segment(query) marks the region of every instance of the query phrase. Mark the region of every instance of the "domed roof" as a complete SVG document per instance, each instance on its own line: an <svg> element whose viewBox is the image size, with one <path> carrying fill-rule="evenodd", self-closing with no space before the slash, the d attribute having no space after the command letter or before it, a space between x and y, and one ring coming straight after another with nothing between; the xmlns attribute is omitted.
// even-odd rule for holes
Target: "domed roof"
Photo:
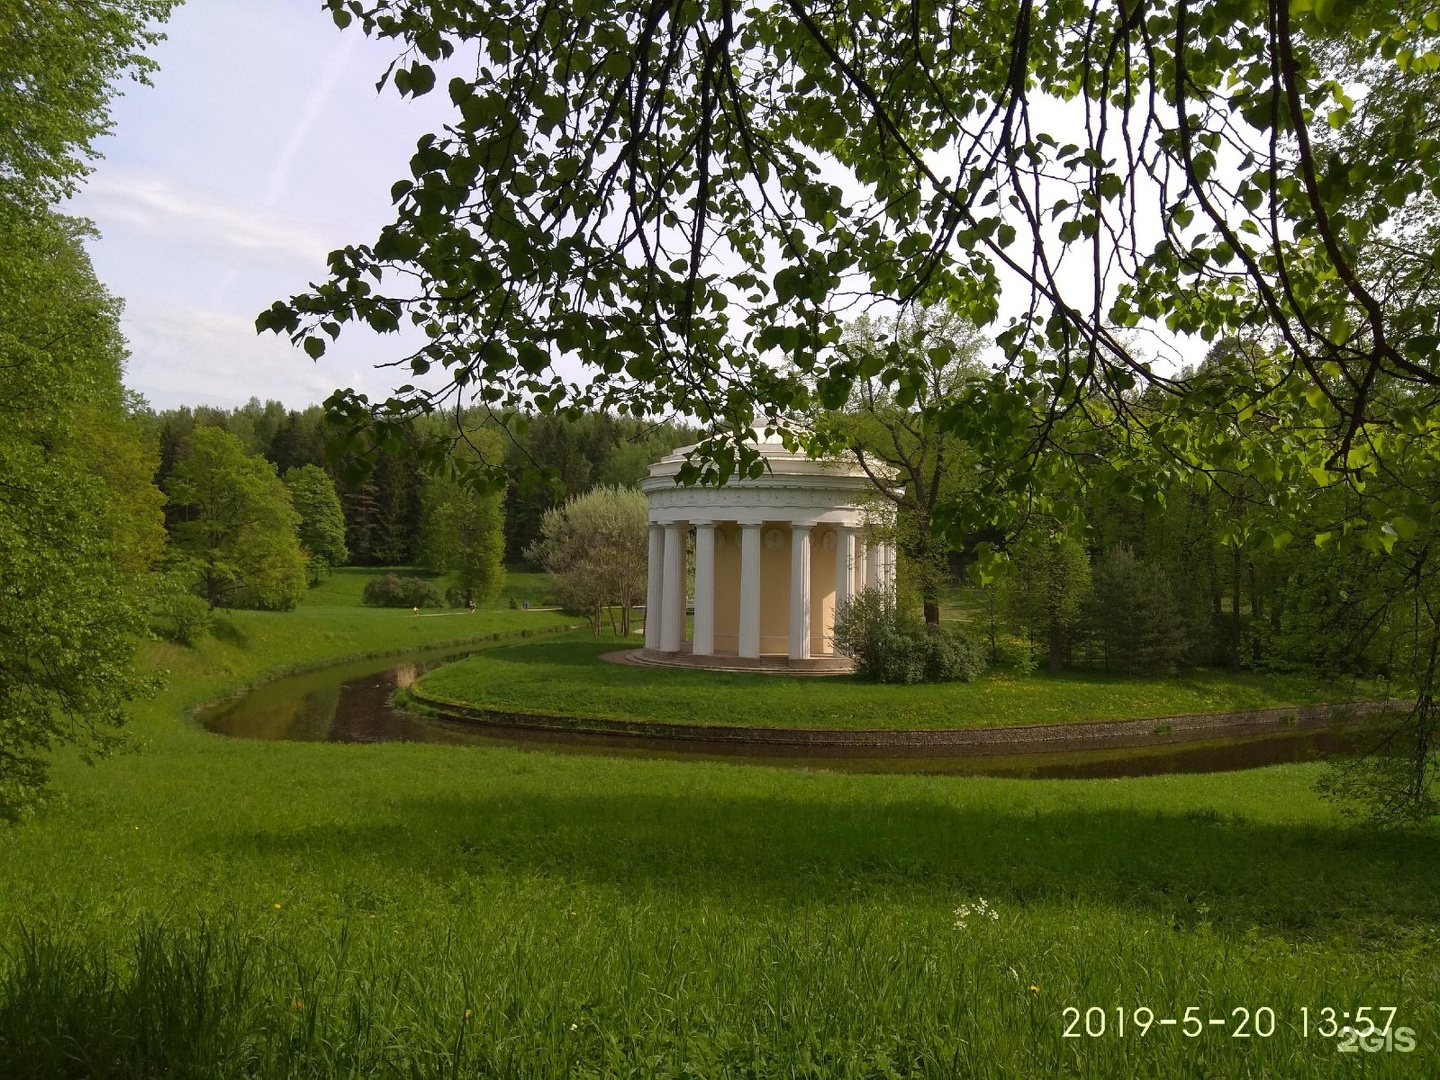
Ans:
<svg viewBox="0 0 1440 1080"><path fill-rule="evenodd" d="M758 478L731 477L724 485L680 484L677 476L695 445L682 447L653 464L639 486L648 498L651 523L710 520L753 522L776 520L804 521L854 525L868 519L892 517L893 511L853 454L847 453L832 458L812 458L803 452L786 449L780 436L757 429L754 442L767 470Z"/></svg>
<svg viewBox="0 0 1440 1080"><path fill-rule="evenodd" d="M751 444L760 455L766 467L765 475L756 479L733 477L723 486L789 486L799 481L806 486L839 487L869 486L871 481L853 454L847 451L837 457L821 458L811 457L802 451L793 451L786 448L780 434L772 429L767 433L766 428L757 424ZM677 449L650 466L647 478L639 486L648 493L669 486L663 482L669 480L671 485L690 455L699 444L691 444Z"/></svg>

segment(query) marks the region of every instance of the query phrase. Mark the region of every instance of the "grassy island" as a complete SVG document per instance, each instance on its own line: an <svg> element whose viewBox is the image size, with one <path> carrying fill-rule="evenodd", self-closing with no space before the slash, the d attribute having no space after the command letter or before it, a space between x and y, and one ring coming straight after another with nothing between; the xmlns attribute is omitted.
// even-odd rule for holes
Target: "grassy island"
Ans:
<svg viewBox="0 0 1440 1080"><path fill-rule="evenodd" d="M417 686L429 698L498 711L597 719L646 720L675 724L850 729L939 729L1131 719L1345 701L1353 689L1298 676L1203 671L1166 679L1129 679L1099 671L1075 671L1058 675L989 673L972 683L877 685L844 676L808 677L628 666L602 661L600 655L623 647L613 639L588 636L504 646L424 675Z"/></svg>

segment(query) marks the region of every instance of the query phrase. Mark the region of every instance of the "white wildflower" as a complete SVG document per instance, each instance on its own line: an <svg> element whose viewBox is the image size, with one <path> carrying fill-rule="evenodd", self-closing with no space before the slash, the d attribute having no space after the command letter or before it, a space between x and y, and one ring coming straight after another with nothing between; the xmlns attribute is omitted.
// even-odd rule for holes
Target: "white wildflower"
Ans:
<svg viewBox="0 0 1440 1080"><path fill-rule="evenodd" d="M982 920L987 919L998 922L999 912L983 898L979 898L972 903L967 902L959 905L954 911L955 920L954 924L956 929L965 931L968 921L971 917Z"/></svg>

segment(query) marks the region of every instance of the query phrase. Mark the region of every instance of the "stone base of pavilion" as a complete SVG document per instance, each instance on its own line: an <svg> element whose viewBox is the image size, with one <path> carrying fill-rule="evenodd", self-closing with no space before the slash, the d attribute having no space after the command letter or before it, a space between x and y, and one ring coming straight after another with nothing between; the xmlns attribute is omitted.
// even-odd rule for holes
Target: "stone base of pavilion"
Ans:
<svg viewBox="0 0 1440 1080"><path fill-rule="evenodd" d="M752 658L721 654L693 655L688 642L679 652L667 652L646 648L605 654L602 659L643 666L656 666L719 671L749 672L817 676L851 674L854 668L853 662L847 657L826 656L794 659L784 655L763 655L757 658Z"/></svg>

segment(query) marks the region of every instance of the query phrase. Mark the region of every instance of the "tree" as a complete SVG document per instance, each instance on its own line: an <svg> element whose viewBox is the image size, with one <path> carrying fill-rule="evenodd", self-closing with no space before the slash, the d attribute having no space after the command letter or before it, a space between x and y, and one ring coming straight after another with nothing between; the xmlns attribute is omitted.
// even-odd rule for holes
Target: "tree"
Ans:
<svg viewBox="0 0 1440 1080"><path fill-rule="evenodd" d="M22 4L9 4L0 18L0 112L7 120L0 128L0 197L35 209L74 193L76 182L89 171L89 161L95 157L94 141L110 129L109 104L116 80L126 74L144 83L155 66L142 50L162 38L155 26L166 19L178 0L29 0Z"/></svg>
<svg viewBox="0 0 1440 1080"><path fill-rule="evenodd" d="M421 549L425 565L452 575L465 600L484 604L498 597L504 585L504 512L500 490L488 490L473 481L475 466L500 454L499 437L492 431L482 429L466 433L467 447L457 453L454 470L428 479L422 497Z"/></svg>
<svg viewBox="0 0 1440 1080"><path fill-rule="evenodd" d="M645 415L673 406L742 435L756 399L775 409L843 401L858 370L835 346L842 298L852 287L904 301L941 298L982 326L998 317L1002 288L1018 289L1018 313L998 336L1016 378L1035 387L1021 403L1043 441L1045 419L1098 398L1123 411L1123 392L1138 381L1173 386L1118 329L1145 323L1196 337L1266 326L1318 398L1336 407L1331 459L1342 467L1384 376L1440 387L1432 346L1440 295L1423 270L1440 173L1435 57L1440 40L1416 2L1169 0L1044 4L1015 0L951 7L698 6L509 2L477 11L453 0L326 0L338 24L401 43L408 52L386 73L402 96L435 89L435 63L472 44L479 54L474 79L456 75L445 87L459 115L449 130L421 139L409 177L394 186L397 216L374 243L336 252L329 283L266 312L261 327L289 333L315 355L352 320L389 333L405 315L435 331L410 360L418 374L443 365L447 382L406 391L398 400L419 405L478 387L486 400L600 403ZM389 267L415 271L423 284L411 294L359 286ZM556 350L583 358L594 378L568 385L549 367ZM788 376L765 357L772 349L795 362ZM1089 273L1067 276L1062 266L1079 259Z"/></svg>
<svg viewBox="0 0 1440 1080"><path fill-rule="evenodd" d="M1127 547L1120 545L1108 550L1095 565L1089 620L1102 645L1107 665L1126 673L1165 674L1173 671L1184 662L1187 650L1184 621L1169 578L1159 567L1139 561Z"/></svg>
<svg viewBox="0 0 1440 1080"><path fill-rule="evenodd" d="M170 500L181 516L172 533L172 548L212 610L218 606L287 610L296 607L306 588L306 561L297 533L300 522L286 487L269 463L257 455L246 455L239 439L220 428L199 427L191 434L186 451L177 463L169 484Z"/></svg>
<svg viewBox="0 0 1440 1080"><path fill-rule="evenodd" d="M896 320L875 322L864 316L849 328L841 346L854 357L864 375L856 380L854 395L845 412L822 411L813 418L821 446L843 447L853 453L880 496L896 505L898 549L905 560L906 573L922 600L925 623L938 626L942 593L949 580L951 544L938 513L978 486L974 457L966 443L947 430L941 419L970 385L981 382L988 373L978 358L985 341L974 327L941 308L921 308Z"/></svg>
<svg viewBox="0 0 1440 1080"><path fill-rule="evenodd" d="M54 213L50 204L73 193L94 154L93 141L109 127L108 104L116 79L127 73L143 80L152 66L141 51L158 37L150 27L168 14L173 0L35 0L0 13L0 278L0 650L0 818L14 818L41 796L46 776L44 753L59 742L79 742L89 750L108 747L130 701L150 686L132 667L137 628L145 624L145 598L164 538L153 471L120 384L125 348L118 326L119 305L98 282L81 243L88 225Z"/></svg>
<svg viewBox="0 0 1440 1080"><path fill-rule="evenodd" d="M1077 622L1090 587L1090 568L1088 554L1075 540L1063 535L1042 535L1031 534L1012 554L1014 570L1005 583L1007 606L1013 618L1031 634L1032 639L1040 638L1047 642L1049 671L1058 672L1064 669L1067 633Z"/></svg>
<svg viewBox="0 0 1440 1080"><path fill-rule="evenodd" d="M526 558L525 552L540 539L544 513L571 497L585 493L597 485L634 486L647 474L650 463L684 443L696 441L686 429L670 424L644 424L633 419L586 412L578 416L523 415L509 423L511 441L505 456L508 479L506 506L507 561L519 562Z"/></svg>
<svg viewBox="0 0 1440 1080"><path fill-rule="evenodd" d="M323 466L325 459L325 440L323 412L317 405L301 411L290 410L280 423L265 452L267 457L283 475L291 469L308 465Z"/></svg>
<svg viewBox="0 0 1440 1080"><path fill-rule="evenodd" d="M620 635L629 636L632 610L642 602L647 589L648 507L646 497L637 490L602 485L545 513L540 539L526 555L548 569L566 606L587 616L593 632L599 634L605 612L610 610L612 627ZM618 625L613 612L619 611Z"/></svg>
<svg viewBox="0 0 1440 1080"><path fill-rule="evenodd" d="M119 305L96 280L81 242L85 230L74 221L40 211L30 213L0 200L0 505L0 811L0 819L15 818L40 797L46 777L45 751L62 742L79 742L88 749L104 749L115 741L111 729L123 723L126 702L146 692L150 683L132 667L137 639L146 622L147 594L164 547L162 497L151 481L156 463L127 412L120 379L125 350L118 324Z"/></svg>
<svg viewBox="0 0 1440 1080"><path fill-rule="evenodd" d="M345 541L345 522L340 502L333 482L325 471L313 464L287 470L283 478L290 495L292 505L299 517L298 537L306 555L308 580L313 584L323 580L334 566L343 565L348 557Z"/></svg>

